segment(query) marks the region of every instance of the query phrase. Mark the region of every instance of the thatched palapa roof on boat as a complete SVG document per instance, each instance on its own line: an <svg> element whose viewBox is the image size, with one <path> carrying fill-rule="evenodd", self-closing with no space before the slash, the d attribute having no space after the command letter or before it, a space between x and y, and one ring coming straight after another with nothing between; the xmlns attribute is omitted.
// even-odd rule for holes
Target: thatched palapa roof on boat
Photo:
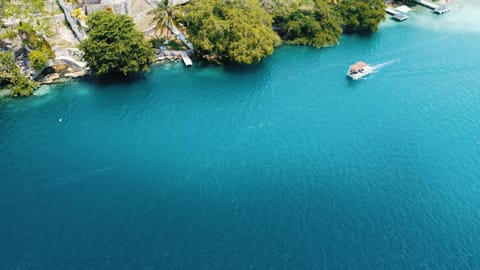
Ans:
<svg viewBox="0 0 480 270"><path fill-rule="evenodd" d="M360 61L350 66L350 70L356 72L366 67L367 66L369 65L364 62Z"/></svg>

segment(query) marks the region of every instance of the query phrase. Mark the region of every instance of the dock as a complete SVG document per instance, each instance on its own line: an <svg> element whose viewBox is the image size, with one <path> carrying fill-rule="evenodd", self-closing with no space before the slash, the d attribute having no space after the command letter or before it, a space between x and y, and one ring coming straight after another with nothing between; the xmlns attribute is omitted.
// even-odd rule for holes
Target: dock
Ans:
<svg viewBox="0 0 480 270"><path fill-rule="evenodd" d="M426 7L431 9L434 10L439 7L435 4L424 0L415 0L415 2Z"/></svg>
<svg viewBox="0 0 480 270"><path fill-rule="evenodd" d="M400 6L402 7L392 8L385 8L385 10L388 14L392 15L393 18L398 21L404 21L408 19L409 17L407 14L410 10L411 9L405 6Z"/></svg>
<svg viewBox="0 0 480 270"><path fill-rule="evenodd" d="M187 66L188 67L193 65L192 61L188 55L186 54L182 54L181 56L183 63L184 61L185 66Z"/></svg>
<svg viewBox="0 0 480 270"><path fill-rule="evenodd" d="M385 10L388 14L393 15L397 14L399 12L396 11L392 8L385 8Z"/></svg>
<svg viewBox="0 0 480 270"><path fill-rule="evenodd" d="M424 0L415 0L415 2L421 5L431 9L433 10L433 12L440 15L450 11L450 9L445 5L438 5L428 1Z"/></svg>
<svg viewBox="0 0 480 270"><path fill-rule="evenodd" d="M440 15L450 11L450 10L451 9L446 6L442 6L444 5L440 6L435 9L434 8L434 13L438 14Z"/></svg>
<svg viewBox="0 0 480 270"><path fill-rule="evenodd" d="M398 21L404 21L408 19L409 17L409 16L405 14L398 12L400 13L398 13L394 15L393 14L393 18L397 20Z"/></svg>

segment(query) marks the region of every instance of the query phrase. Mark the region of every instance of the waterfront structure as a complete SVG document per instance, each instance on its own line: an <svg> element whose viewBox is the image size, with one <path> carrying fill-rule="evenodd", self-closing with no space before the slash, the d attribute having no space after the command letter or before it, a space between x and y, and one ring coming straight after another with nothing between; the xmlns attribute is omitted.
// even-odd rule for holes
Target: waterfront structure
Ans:
<svg viewBox="0 0 480 270"><path fill-rule="evenodd" d="M183 63L184 61L185 66L187 66L188 67L193 65L193 63L189 56L186 54L182 54L181 56Z"/></svg>
<svg viewBox="0 0 480 270"><path fill-rule="evenodd" d="M385 10L388 14L392 15L393 18L398 21L404 21L408 19L410 17L406 14L412 10L407 6L403 5L402 6L394 8L386 8Z"/></svg>
<svg viewBox="0 0 480 270"><path fill-rule="evenodd" d="M111 8L114 13L119 14L130 14L131 0L84 0L84 10L86 15L90 14L107 9L107 8Z"/></svg>
<svg viewBox="0 0 480 270"><path fill-rule="evenodd" d="M443 6L438 6L438 7L434 9L434 13L438 14L440 15L450 11L450 8L446 7L448 6L441 5Z"/></svg>
<svg viewBox="0 0 480 270"><path fill-rule="evenodd" d="M424 0L415 0L416 4L417 3L433 10L433 12L440 15L450 11L450 7L449 9L447 5L438 5L428 1Z"/></svg>
<svg viewBox="0 0 480 270"><path fill-rule="evenodd" d="M403 5L403 6L396 7L394 10L393 18L398 21L404 21L408 19L408 14L412 9L407 6Z"/></svg>

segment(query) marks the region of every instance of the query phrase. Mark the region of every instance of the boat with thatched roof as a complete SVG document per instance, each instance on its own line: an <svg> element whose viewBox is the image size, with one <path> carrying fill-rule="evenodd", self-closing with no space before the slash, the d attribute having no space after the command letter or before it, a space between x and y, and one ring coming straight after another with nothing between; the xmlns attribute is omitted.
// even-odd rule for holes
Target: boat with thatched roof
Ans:
<svg viewBox="0 0 480 270"><path fill-rule="evenodd" d="M369 74L373 71L372 67L371 67L367 64L364 62L360 61L350 66L348 72L347 71L347 76L348 76L354 80L357 80Z"/></svg>

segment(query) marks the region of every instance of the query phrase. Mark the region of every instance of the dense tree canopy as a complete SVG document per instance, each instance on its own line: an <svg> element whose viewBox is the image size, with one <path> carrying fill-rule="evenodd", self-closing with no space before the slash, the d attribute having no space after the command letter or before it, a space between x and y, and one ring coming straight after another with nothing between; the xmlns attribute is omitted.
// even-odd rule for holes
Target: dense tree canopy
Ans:
<svg viewBox="0 0 480 270"><path fill-rule="evenodd" d="M326 0L301 0L299 1L291 1L288 7L276 17L276 21L280 35L290 43L296 44L309 45L316 47L322 47L337 44L342 33L341 23L341 19L339 15L335 10L333 5L328 4Z"/></svg>
<svg viewBox="0 0 480 270"><path fill-rule="evenodd" d="M361 32L377 32L379 23L385 20L385 7L384 0L342 0L338 6L338 10L343 19L344 32L348 33Z"/></svg>
<svg viewBox="0 0 480 270"><path fill-rule="evenodd" d="M229 62L243 64L249 64L258 62L265 57L272 54L274 50L274 46L279 40L278 36L272 29L272 18L261 6L258 0L246 0L242 1L230 0L193 0L190 5L186 8L186 14L184 20L188 27L189 38L197 51L204 55L209 60L219 62Z"/></svg>
<svg viewBox="0 0 480 270"><path fill-rule="evenodd" d="M378 30L379 23L385 19L385 7L384 0L261 0L263 7L274 16L275 28L283 39L290 43L309 45L317 47L328 46L337 43L342 32L350 33L361 32L373 32Z"/></svg>
<svg viewBox="0 0 480 270"><path fill-rule="evenodd" d="M97 75L102 75L110 73L120 73L125 75L138 72L147 71L154 58L154 52L150 42L146 40L142 32L137 30L132 19L125 15L118 15L105 11L92 14L88 18L87 23L89 27L88 38L80 44L80 48L84 53L84 57L93 73Z"/></svg>

